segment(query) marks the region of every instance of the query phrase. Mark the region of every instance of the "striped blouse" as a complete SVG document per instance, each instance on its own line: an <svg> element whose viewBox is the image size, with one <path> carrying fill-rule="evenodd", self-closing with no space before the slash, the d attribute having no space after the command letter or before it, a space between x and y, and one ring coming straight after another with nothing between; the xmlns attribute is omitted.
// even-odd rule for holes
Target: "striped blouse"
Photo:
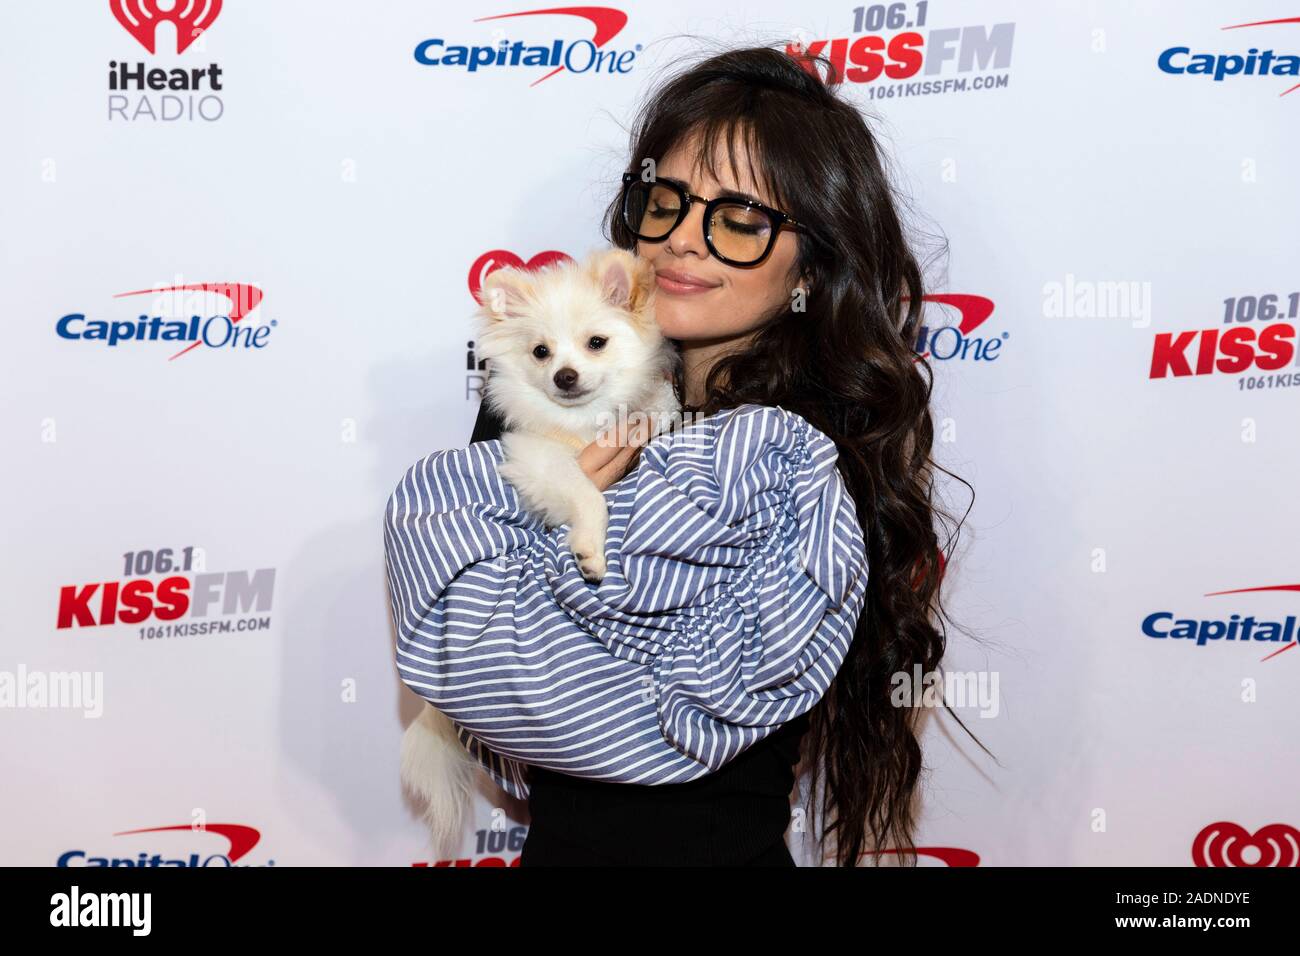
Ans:
<svg viewBox="0 0 1300 956"><path fill-rule="evenodd" d="M384 540L399 673L406 685L451 719L463 744L507 793L528 798L527 764L598 780L643 784L683 783L711 773L820 701L846 655L865 599L867 566L863 535L852 500L837 470L835 443L800 416L783 408L748 404L697 419L644 445L635 468L604 492L610 515L606 545L608 571L599 585L584 580L566 543L568 524L548 530L495 470L503 455L499 438L430 454L407 469L386 506Z"/></svg>

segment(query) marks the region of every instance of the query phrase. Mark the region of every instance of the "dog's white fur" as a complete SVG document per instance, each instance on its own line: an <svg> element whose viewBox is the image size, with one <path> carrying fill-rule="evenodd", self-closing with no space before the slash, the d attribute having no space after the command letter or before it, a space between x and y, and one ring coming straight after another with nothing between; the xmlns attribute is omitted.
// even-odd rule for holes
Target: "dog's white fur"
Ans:
<svg viewBox="0 0 1300 956"><path fill-rule="evenodd" d="M489 274L482 284L477 351L490 362L485 400L503 421L501 476L511 483L524 503L550 527L569 524L568 545L583 576L594 583L602 580L607 570L604 548L608 517L604 495L577 463L578 451L621 422L629 428L645 416L651 437L680 422L681 411L670 380L681 358L659 329L653 313L656 288L653 266L628 251L616 248L598 251L581 264L563 260L533 272L507 267ZM478 763L462 746L451 720L429 705L407 730L402 742L402 778L425 805L424 815L439 849L459 842L465 812L470 805Z"/></svg>

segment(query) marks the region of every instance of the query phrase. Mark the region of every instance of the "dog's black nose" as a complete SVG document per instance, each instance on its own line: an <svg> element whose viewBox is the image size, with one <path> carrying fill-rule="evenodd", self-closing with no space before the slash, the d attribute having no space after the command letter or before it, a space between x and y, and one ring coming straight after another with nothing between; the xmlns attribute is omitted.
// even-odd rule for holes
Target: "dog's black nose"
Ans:
<svg viewBox="0 0 1300 956"><path fill-rule="evenodd" d="M572 389L576 384L580 374L575 370L569 367L565 367L560 369L554 374L553 379L556 385L561 389L566 391Z"/></svg>

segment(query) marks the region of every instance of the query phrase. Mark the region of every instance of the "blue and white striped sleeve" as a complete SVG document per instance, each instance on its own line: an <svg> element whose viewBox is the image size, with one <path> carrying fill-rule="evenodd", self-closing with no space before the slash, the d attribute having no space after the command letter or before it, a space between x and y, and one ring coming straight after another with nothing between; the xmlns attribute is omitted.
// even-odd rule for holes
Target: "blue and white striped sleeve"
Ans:
<svg viewBox="0 0 1300 956"><path fill-rule="evenodd" d="M606 781L646 784L686 782L714 771L819 701L845 658L865 599L868 570L862 528L838 470L835 443L795 413L776 407L742 404L655 438L641 450L639 466L604 493L610 510L606 576L598 585L584 580L566 544L567 524L549 530L523 507L514 488L495 471L502 454L499 439L432 453L408 468L386 506L384 541L400 676L406 685L453 720L464 743L503 788L521 798L528 796L527 764Z"/></svg>

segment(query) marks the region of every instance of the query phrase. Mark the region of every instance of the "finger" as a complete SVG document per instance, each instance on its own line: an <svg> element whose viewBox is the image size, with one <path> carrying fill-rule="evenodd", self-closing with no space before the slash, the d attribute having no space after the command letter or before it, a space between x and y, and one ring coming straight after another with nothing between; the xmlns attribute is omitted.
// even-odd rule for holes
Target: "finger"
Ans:
<svg viewBox="0 0 1300 956"><path fill-rule="evenodd" d="M626 471L631 460L638 452L640 446L626 445L619 449L614 458L605 466L599 470L598 474L607 486L621 478Z"/></svg>
<svg viewBox="0 0 1300 956"><path fill-rule="evenodd" d="M641 415L631 425L625 420L621 421L611 429L602 432L579 453L579 465L588 473L594 472L599 480L615 480L622 475L641 447L652 437L649 419Z"/></svg>
<svg viewBox="0 0 1300 956"><path fill-rule="evenodd" d="M620 423L618 431L618 443L624 447L633 442L636 434L640 425L640 419L630 422L625 420Z"/></svg>
<svg viewBox="0 0 1300 956"><path fill-rule="evenodd" d="M613 460L620 450L621 445L609 442L607 436L599 436L582 449L579 454L580 464L585 467L596 468L603 467Z"/></svg>

